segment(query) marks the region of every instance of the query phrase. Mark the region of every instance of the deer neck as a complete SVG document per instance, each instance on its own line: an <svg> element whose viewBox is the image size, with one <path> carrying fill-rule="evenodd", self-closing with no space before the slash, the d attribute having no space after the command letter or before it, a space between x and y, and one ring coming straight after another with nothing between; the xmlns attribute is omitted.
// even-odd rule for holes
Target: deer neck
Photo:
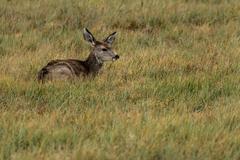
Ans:
<svg viewBox="0 0 240 160"><path fill-rule="evenodd" d="M89 70L89 73L96 74L97 74L102 67L103 65L103 61L97 58L93 52L91 52L89 56L86 60L85 63Z"/></svg>

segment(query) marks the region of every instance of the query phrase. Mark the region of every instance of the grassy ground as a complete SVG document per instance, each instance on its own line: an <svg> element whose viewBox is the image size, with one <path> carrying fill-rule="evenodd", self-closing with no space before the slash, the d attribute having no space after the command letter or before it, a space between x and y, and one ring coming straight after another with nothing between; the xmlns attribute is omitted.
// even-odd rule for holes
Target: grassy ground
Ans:
<svg viewBox="0 0 240 160"><path fill-rule="evenodd" d="M74 0L0 0L0 153L2 159L85 159L149 159L153 160L166 159L215 159L240 160L240 39L240 2L235 0L157 0L147 1L123 0L119 1L97 0L82 1ZM35 81L37 71L51 59L60 58L72 58L85 59L89 52L89 45L83 40L82 33L83 27L88 27L98 39L103 38L113 31L118 31L117 41L114 46L120 57L118 62L106 64L99 76L94 79L80 80L69 82L48 83L43 85L39 84Z"/></svg>

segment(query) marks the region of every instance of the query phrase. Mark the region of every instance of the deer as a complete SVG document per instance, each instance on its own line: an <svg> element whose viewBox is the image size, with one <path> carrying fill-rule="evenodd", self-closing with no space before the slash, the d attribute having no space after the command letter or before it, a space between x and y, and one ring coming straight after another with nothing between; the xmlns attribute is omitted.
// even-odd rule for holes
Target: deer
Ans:
<svg viewBox="0 0 240 160"><path fill-rule="evenodd" d="M115 53L112 49L112 45L114 41L116 36L116 32L114 32L102 41L97 41L91 32L86 28L84 28L83 31L83 39L91 44L91 50L89 56L85 59L87 60L69 59L60 59L52 60L38 72L37 77L38 81L43 83L44 82L50 80L50 81L55 80L65 80L77 78L82 77L91 76L95 77L103 66L104 62L109 61L115 61L119 59L119 55Z"/></svg>

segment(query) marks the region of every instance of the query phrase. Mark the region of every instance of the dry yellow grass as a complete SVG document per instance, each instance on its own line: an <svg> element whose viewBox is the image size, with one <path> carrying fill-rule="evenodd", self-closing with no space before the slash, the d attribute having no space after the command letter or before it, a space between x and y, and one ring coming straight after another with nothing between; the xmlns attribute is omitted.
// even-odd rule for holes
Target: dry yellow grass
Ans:
<svg viewBox="0 0 240 160"><path fill-rule="evenodd" d="M0 133L0 149L1 159L122 159L240 159L240 121L239 96L240 86L239 66L240 57L239 28L240 2L233 0L186 0L120 1L94 0L86 1L44 0L40 1L34 0L0 0ZM88 27L99 39L114 31L118 32L117 42L113 46L120 56L118 62L106 64L100 74L94 79L81 79L70 82L47 83L42 85L35 81L37 71L51 59L76 58L83 59L88 55L89 47L82 37L82 27Z"/></svg>

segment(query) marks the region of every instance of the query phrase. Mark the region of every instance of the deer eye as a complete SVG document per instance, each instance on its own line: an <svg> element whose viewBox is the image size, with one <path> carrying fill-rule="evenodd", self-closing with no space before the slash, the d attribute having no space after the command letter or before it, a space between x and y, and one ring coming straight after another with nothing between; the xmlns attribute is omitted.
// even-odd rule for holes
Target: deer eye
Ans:
<svg viewBox="0 0 240 160"><path fill-rule="evenodd" d="M103 48L102 51L107 51L107 49L105 48Z"/></svg>

